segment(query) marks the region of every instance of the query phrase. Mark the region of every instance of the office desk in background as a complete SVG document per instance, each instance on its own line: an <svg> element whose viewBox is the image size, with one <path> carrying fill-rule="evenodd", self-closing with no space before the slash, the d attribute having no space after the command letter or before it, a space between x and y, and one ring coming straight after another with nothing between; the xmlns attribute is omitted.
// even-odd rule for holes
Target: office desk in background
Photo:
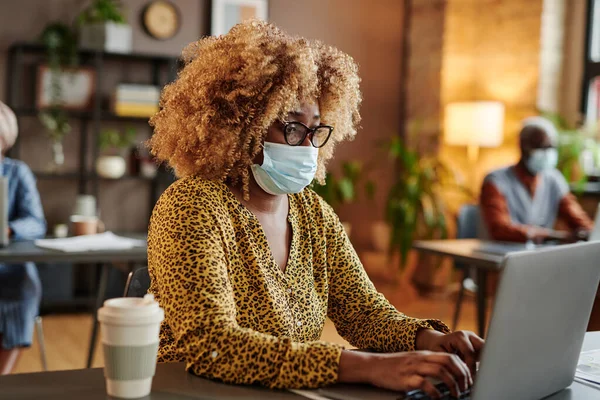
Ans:
<svg viewBox="0 0 600 400"><path fill-rule="evenodd" d="M477 296L477 310L478 332L481 337L484 337L486 326L487 300L487 281L488 271L499 271L504 258L503 254L480 251L488 243L495 246L499 246L499 244L491 242L487 242L477 239L457 239L455 240L442 240L414 241L413 248L421 252L450 257L457 261L468 265L476 270ZM508 244L506 249L510 248Z"/></svg>
<svg viewBox="0 0 600 400"><path fill-rule="evenodd" d="M414 241L413 249L426 253L450 257L457 261L468 265L476 270L477 282L477 308L478 332L480 336L484 337L487 321L487 277L489 271L499 271L505 254L511 251L526 250L525 244L486 241L476 239L457 239L453 240ZM588 331L595 331L600 330L600 291L598 291L588 326Z"/></svg>
<svg viewBox="0 0 600 400"><path fill-rule="evenodd" d="M127 263L132 270L135 263L147 263L147 246L123 250L82 251L78 252L65 252L37 247L33 241L14 241L4 248L0 248L0 263L20 263L24 262L47 263L55 263L62 262L67 263L100 264L102 268L93 315L93 325L88 352L87 367L91 366L93 359L93 353L96 343L98 327L97 320L97 311L102 305L106 292L111 264L118 263ZM146 239L146 234L121 234L121 236L137 239Z"/></svg>
<svg viewBox="0 0 600 400"><path fill-rule="evenodd" d="M126 250L80 251L82 252L65 252L41 248L36 246L34 241L13 241L6 247L0 249L0 263L18 263L25 262L48 263L57 262L80 263L105 263L128 262L142 262L147 260L147 247L137 247ZM146 234L125 234L121 236L137 239L146 239Z"/></svg>
<svg viewBox="0 0 600 400"><path fill-rule="evenodd" d="M90 369L0 376L0 399L36 400L40 399L51 400L106 400L105 383L102 368ZM234 399L294 399L299 400L307 398L285 391L278 391L257 387L229 385L199 378L185 372L183 363L163 363L157 365L156 374L153 381L152 393L143 399L151 400ZM590 400L600 398L600 390L575 382L568 388L544 400ZM600 348L600 331L586 334L582 351Z"/></svg>

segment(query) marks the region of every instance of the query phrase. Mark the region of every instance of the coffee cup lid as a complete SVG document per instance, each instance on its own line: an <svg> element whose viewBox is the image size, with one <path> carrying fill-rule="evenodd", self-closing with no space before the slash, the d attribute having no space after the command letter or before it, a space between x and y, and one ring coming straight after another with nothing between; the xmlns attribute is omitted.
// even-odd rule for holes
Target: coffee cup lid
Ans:
<svg viewBox="0 0 600 400"><path fill-rule="evenodd" d="M164 318L164 311L154 299L153 294L146 294L143 298L131 297L125 297L109 299L104 302L104 306L98 310L98 320L103 323L115 325L135 325L156 323L161 322Z"/></svg>

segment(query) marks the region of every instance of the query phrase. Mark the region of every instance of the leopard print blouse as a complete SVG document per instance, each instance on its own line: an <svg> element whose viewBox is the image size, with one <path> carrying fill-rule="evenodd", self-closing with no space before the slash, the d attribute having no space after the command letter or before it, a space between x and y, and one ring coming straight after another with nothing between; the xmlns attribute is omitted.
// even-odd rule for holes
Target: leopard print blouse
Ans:
<svg viewBox="0 0 600 400"><path fill-rule="evenodd" d="M447 327L438 321L413 319L399 312L377 291L365 272L335 213L320 197L310 190L289 196L289 219L292 229L292 238L287 267L284 273L274 260L265 235L257 218L243 206L225 184L189 177L178 181L165 191L154 209L149 228L148 256L151 285L150 290L166 313L161 327L159 361L186 361L186 369L197 375L238 384L259 384L273 388L314 388L336 382L342 346L319 341L326 317L333 321L340 335L355 347L387 352L414 350L417 329L430 328L447 331Z"/></svg>

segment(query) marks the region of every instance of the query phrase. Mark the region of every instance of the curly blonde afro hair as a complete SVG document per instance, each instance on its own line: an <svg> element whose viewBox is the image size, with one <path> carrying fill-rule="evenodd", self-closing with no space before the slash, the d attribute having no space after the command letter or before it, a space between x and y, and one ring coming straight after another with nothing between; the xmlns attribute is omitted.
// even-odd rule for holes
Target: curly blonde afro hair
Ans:
<svg viewBox="0 0 600 400"><path fill-rule="evenodd" d="M322 123L334 126L332 136L324 147L320 149L316 178L320 183L324 180L326 163L332 156L336 143L355 136L360 117L358 109L361 101L357 65L349 55L322 43L288 35L272 24L253 20L235 25L225 36L204 38L187 46L181 55L185 66L179 73L177 80L165 87L161 94L160 111L150 119L150 125L154 127L154 133L148 144L153 155L161 162L167 163L179 178L195 174L204 179L242 185L244 197L248 197L249 170L257 154L261 153L268 128L275 120L298 108L302 101L315 100L319 104Z"/></svg>

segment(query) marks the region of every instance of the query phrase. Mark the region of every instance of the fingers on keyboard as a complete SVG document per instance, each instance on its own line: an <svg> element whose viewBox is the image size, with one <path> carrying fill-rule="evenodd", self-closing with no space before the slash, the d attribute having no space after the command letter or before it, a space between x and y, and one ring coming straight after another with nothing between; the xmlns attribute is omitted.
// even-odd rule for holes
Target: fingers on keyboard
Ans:
<svg viewBox="0 0 600 400"><path fill-rule="evenodd" d="M399 400L431 400L431 397L425 393L421 390L415 390L407 393L399 398ZM457 398L452 396L450 391L446 384L442 383L435 386L442 395L441 400L456 400ZM462 392L458 399L462 400L466 400L470 399L470 389L465 390L467 391Z"/></svg>

